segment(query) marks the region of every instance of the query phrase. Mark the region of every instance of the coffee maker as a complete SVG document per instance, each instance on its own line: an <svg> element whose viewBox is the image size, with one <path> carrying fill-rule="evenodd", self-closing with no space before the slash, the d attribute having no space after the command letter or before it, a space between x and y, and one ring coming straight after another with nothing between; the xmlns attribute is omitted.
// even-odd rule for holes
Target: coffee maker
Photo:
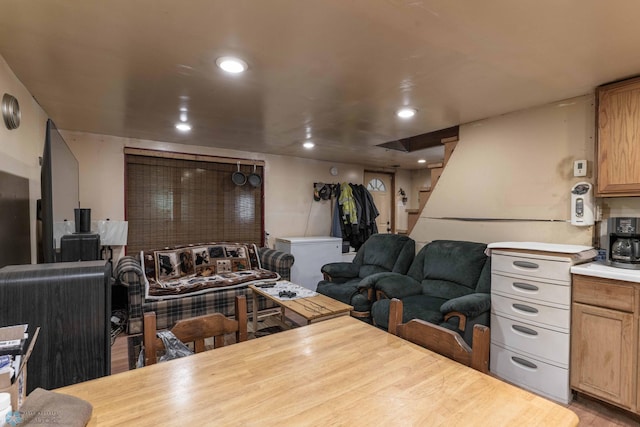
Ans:
<svg viewBox="0 0 640 427"><path fill-rule="evenodd" d="M640 218L634 217L615 217L608 220L609 241L608 252L608 261L612 266L630 269L640 269Z"/></svg>

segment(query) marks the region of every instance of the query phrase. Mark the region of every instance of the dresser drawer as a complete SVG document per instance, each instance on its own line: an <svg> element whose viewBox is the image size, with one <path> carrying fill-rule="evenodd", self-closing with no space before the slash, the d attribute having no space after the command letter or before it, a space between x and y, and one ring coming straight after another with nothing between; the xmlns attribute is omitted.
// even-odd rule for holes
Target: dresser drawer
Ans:
<svg viewBox="0 0 640 427"><path fill-rule="evenodd" d="M571 288L568 282L559 282L560 284L540 281L533 278L524 278L521 276L512 275L505 273L493 273L492 276L491 286L492 292L496 292L513 296L522 299L530 299L545 302L549 302L569 305L571 300Z"/></svg>
<svg viewBox="0 0 640 427"><path fill-rule="evenodd" d="M525 354L543 361L567 368L569 367L569 359L570 337L568 332L561 332L548 329L539 326L492 314L491 317L491 341L500 345Z"/></svg>
<svg viewBox="0 0 640 427"><path fill-rule="evenodd" d="M497 376L514 384L565 404L571 402L571 393L569 385L569 370L549 364L492 343L491 347L490 368L491 372Z"/></svg>
<svg viewBox="0 0 640 427"><path fill-rule="evenodd" d="M512 298L492 293L491 296L491 312L498 315L502 313L509 317L528 323L532 322L540 326L546 325L568 331L570 327L570 312L568 304L565 308L559 308L520 299Z"/></svg>
<svg viewBox="0 0 640 427"><path fill-rule="evenodd" d="M558 261L534 258L522 256L494 254L492 256L492 272L500 272L543 279L549 279L570 282L571 278L570 273L570 269L571 265L569 261Z"/></svg>

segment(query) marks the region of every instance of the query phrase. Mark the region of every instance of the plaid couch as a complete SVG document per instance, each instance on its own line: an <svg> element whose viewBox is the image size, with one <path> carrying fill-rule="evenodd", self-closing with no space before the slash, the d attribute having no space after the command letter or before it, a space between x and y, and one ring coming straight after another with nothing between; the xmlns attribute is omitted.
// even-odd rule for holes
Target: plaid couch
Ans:
<svg viewBox="0 0 640 427"><path fill-rule="evenodd" d="M234 299L236 295L246 295L249 314L253 309L253 301L247 286L230 289L224 289L196 295L188 295L178 298L162 300L146 300L143 273L138 257L124 256L118 262L115 268L114 275L117 281L128 288L128 314L127 333L132 334L142 333L143 327L143 313L152 311L156 312L158 329L171 328L178 320L216 312L229 316L234 314ZM293 255L268 248L257 248L262 268L273 271L279 274L283 280L290 280L290 271L294 261ZM261 297L258 300L259 310L274 308L275 304Z"/></svg>

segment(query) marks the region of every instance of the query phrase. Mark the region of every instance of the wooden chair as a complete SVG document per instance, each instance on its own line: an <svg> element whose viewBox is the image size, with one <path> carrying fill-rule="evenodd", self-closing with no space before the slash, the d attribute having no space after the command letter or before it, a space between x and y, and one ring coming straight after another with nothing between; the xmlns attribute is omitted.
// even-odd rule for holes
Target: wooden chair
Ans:
<svg viewBox="0 0 640 427"><path fill-rule="evenodd" d="M247 328L247 307L245 295L235 297L235 319L230 319L219 313L179 320L170 331L183 343L193 342L195 353L205 351L205 338L214 337L214 348L224 347L224 334L236 333L236 342L246 341L248 337ZM143 339L145 355L145 366L157 363L157 352L165 347L162 340L156 336L156 316L155 312L144 313L144 328Z"/></svg>
<svg viewBox="0 0 640 427"><path fill-rule="evenodd" d="M420 319L413 319L406 323L402 323L403 304L401 300L393 298L390 303L390 310L388 332L431 350L472 368L484 373L488 373L489 367L490 330L487 326L476 324L473 330L473 349L468 345L458 333Z"/></svg>

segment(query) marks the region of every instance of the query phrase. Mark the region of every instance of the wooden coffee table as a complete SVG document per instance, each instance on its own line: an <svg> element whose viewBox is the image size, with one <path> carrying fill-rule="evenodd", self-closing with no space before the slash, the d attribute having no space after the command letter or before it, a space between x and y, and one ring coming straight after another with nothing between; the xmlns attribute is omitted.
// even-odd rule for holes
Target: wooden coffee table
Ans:
<svg viewBox="0 0 640 427"><path fill-rule="evenodd" d="M285 308L290 310L305 319L307 324L349 314L353 307L331 298L320 294L310 297L287 300L283 300L271 295L255 285L248 286L253 292L253 316L252 320L254 333L257 329L258 313L257 314L258 304L257 302L258 294L272 301L280 307L279 311L270 314L279 314L281 322L285 328L289 326L284 323Z"/></svg>

